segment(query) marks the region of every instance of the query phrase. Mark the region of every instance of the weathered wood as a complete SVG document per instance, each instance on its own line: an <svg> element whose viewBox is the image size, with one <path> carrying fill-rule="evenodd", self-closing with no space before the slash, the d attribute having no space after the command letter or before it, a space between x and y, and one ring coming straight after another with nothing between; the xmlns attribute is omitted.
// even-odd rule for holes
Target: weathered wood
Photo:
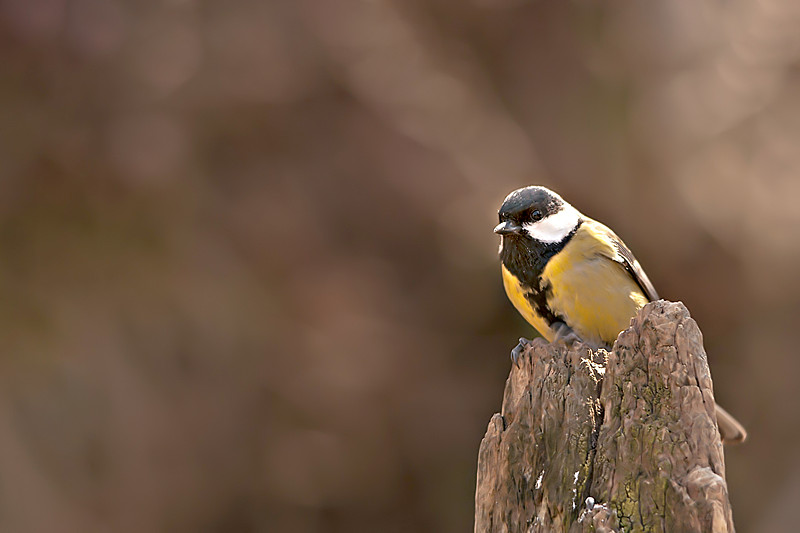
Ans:
<svg viewBox="0 0 800 533"><path fill-rule="evenodd" d="M592 351L584 345L565 346L536 339L524 352L518 367L513 367L506 384L501 414L493 415L479 450L475 526L475 532L638 532L734 532L726 484L723 450L716 424L712 383L700 331L683 304L659 300L644 307L618 339L612 351Z"/></svg>

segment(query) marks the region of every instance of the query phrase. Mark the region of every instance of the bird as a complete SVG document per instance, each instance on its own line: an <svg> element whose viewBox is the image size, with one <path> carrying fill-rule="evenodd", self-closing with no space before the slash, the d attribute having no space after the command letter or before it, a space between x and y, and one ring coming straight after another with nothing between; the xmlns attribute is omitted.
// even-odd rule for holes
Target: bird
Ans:
<svg viewBox="0 0 800 533"><path fill-rule="evenodd" d="M504 288L509 300L526 321L551 343L562 340L567 343L584 342L594 349L610 349L620 332L628 327L631 320L645 304L660 299L651 281L626 244L607 226L584 215L557 194L544 186L531 185L512 191L504 200L498 212L500 222L493 231L501 236L499 252ZM743 426L723 408L716 406L718 425L723 442L732 443L745 441L747 434ZM510 354L515 365L529 340L523 337Z"/></svg>

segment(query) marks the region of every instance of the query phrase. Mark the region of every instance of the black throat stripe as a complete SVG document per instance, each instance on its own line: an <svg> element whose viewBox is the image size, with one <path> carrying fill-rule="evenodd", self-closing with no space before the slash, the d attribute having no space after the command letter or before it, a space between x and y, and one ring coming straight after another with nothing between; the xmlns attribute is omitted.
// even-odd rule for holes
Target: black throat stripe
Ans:
<svg viewBox="0 0 800 533"><path fill-rule="evenodd" d="M543 243L526 236L504 237L503 247L500 256L502 263L519 281L525 291L525 296L531 304L537 314L547 322L548 326L558 321L564 322L564 318L552 312L547 303L548 298L552 293L552 287L549 282L543 282L541 275L550 258L562 250L573 237L584 221L580 219L573 230L560 241L556 243Z"/></svg>

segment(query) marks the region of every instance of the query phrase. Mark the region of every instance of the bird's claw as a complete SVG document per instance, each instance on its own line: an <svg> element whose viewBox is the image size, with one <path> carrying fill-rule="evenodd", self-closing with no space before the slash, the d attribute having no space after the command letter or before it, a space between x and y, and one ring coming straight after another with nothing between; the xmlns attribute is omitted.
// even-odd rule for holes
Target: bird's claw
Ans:
<svg viewBox="0 0 800 533"><path fill-rule="evenodd" d="M519 367L518 361L526 347L531 341L521 336L518 343L511 351L511 358L513 365Z"/></svg>
<svg viewBox="0 0 800 533"><path fill-rule="evenodd" d="M560 340L564 341L568 347L577 342L583 342L581 338L568 326L563 322L558 321L550 325L555 334L552 342L554 343Z"/></svg>

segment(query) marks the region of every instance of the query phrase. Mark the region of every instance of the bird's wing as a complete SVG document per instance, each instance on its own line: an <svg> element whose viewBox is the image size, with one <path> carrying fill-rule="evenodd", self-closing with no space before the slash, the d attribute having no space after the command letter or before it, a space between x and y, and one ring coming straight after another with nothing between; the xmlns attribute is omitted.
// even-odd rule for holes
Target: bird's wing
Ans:
<svg viewBox="0 0 800 533"><path fill-rule="evenodd" d="M604 239L611 247L601 249L599 252L623 266L642 290L643 294L647 297L649 301L654 301L660 299L653 285L637 260L631 251L625 244L611 229L596 221L592 220L586 220L593 226L592 230L598 234L602 234Z"/></svg>
<svg viewBox="0 0 800 533"><path fill-rule="evenodd" d="M630 250L621 239L614 235L613 243L616 248L618 257L614 259L622 264L631 275L642 290L649 301L654 301L660 299L653 285L640 265Z"/></svg>

